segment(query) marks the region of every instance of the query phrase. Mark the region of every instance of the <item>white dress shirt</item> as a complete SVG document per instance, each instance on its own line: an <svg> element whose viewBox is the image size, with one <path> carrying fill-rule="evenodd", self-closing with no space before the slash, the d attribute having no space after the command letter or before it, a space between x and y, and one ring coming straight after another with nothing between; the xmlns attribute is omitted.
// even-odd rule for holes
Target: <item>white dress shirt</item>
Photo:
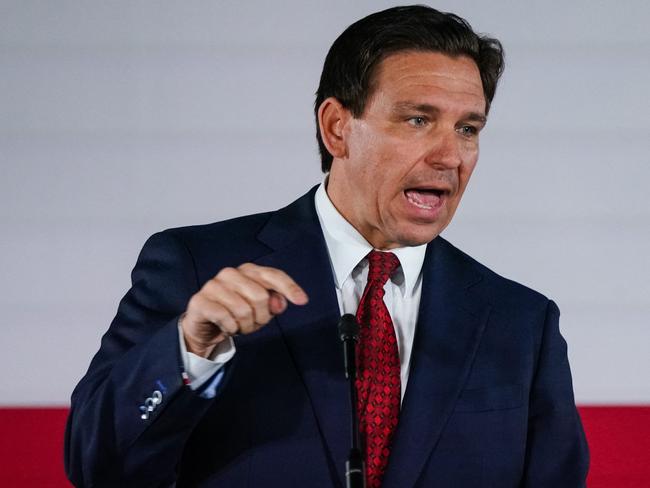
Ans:
<svg viewBox="0 0 650 488"><path fill-rule="evenodd" d="M367 281L368 269L368 261L364 258L373 248L363 237L336 209L326 193L327 177L316 191L315 200L316 209L327 247L335 283L340 314L355 314ZM391 249L400 261L400 266L386 284L384 301L391 316L395 329L400 359L401 383L401 395L403 400L409 374L410 360L421 294L422 280L421 271L427 245L420 246ZM208 360L187 351L181 329L179 324L179 341L185 370L192 389L198 388L216 373L235 353L235 346L231 338L219 344Z"/></svg>
<svg viewBox="0 0 650 488"><path fill-rule="evenodd" d="M317 190L315 197L316 209L326 242L333 272L340 312L356 314L357 308L366 285L369 266L365 257L373 248L365 239L336 209L327 195L325 188L327 180ZM421 271L427 245L390 249L400 261L400 266L384 286L385 292L384 301L391 316L395 330L400 358L401 394L403 399L409 374L411 354L421 295L422 275Z"/></svg>

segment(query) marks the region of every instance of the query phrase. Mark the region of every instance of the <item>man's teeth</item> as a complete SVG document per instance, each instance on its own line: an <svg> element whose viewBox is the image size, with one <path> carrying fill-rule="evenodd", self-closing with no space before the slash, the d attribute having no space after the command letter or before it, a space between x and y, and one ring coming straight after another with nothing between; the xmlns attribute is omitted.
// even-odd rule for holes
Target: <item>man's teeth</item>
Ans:
<svg viewBox="0 0 650 488"><path fill-rule="evenodd" d="M424 191L412 190L406 190L405 194L408 200L413 204L419 208L426 209L433 209L440 199L440 195L436 192L423 190Z"/></svg>
<svg viewBox="0 0 650 488"><path fill-rule="evenodd" d="M409 201L415 205L416 206L423 209L429 209L433 208L433 207L417 201L413 198L410 196L408 196Z"/></svg>

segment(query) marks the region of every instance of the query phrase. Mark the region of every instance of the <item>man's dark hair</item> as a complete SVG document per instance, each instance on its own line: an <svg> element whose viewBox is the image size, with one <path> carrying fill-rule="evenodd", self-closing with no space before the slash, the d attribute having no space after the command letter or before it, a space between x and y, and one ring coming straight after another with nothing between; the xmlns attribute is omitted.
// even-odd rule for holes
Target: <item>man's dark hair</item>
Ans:
<svg viewBox="0 0 650 488"><path fill-rule="evenodd" d="M392 8L372 14L350 25L335 41L327 54L316 95L315 108L317 136L321 157L323 173L330 170L333 158L323 143L318 122L318 108L327 97L334 97L356 117L360 117L364 111L366 102L371 94L373 77L377 66L389 55L402 51L435 51L451 56L468 56L477 64L481 77L486 103L486 115L495 93L498 80L504 68L504 56L502 46L499 40L476 34L465 20L454 14L441 12L427 6L417 5Z"/></svg>

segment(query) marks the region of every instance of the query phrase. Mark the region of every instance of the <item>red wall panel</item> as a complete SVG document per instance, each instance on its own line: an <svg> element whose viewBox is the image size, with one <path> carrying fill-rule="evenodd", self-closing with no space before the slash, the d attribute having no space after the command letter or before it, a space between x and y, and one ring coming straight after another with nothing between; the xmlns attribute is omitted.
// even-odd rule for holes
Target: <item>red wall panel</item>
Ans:
<svg viewBox="0 0 650 488"><path fill-rule="evenodd" d="M589 488L635 488L650 487L650 406L601 407L584 405L580 410L591 451L591 467L588 483ZM67 408L0 408L0 486L28 488L35 487L70 487L63 472L63 441Z"/></svg>

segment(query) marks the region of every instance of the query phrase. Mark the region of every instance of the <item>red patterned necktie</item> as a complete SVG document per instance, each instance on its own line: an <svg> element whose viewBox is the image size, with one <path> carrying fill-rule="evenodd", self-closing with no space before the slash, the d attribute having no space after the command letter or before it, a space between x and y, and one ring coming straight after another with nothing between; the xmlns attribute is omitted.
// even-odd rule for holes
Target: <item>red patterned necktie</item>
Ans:
<svg viewBox="0 0 650 488"><path fill-rule="evenodd" d="M360 325L360 339L357 356L358 366L356 385L358 396L359 430L361 441L365 441L367 488L380 488L390 453L390 443L398 422L401 395L400 364L397 342L392 320L383 299L384 293L384 286L391 275L399 265L399 260L393 253L372 251L367 256L369 263L368 280L357 311L357 319Z"/></svg>

